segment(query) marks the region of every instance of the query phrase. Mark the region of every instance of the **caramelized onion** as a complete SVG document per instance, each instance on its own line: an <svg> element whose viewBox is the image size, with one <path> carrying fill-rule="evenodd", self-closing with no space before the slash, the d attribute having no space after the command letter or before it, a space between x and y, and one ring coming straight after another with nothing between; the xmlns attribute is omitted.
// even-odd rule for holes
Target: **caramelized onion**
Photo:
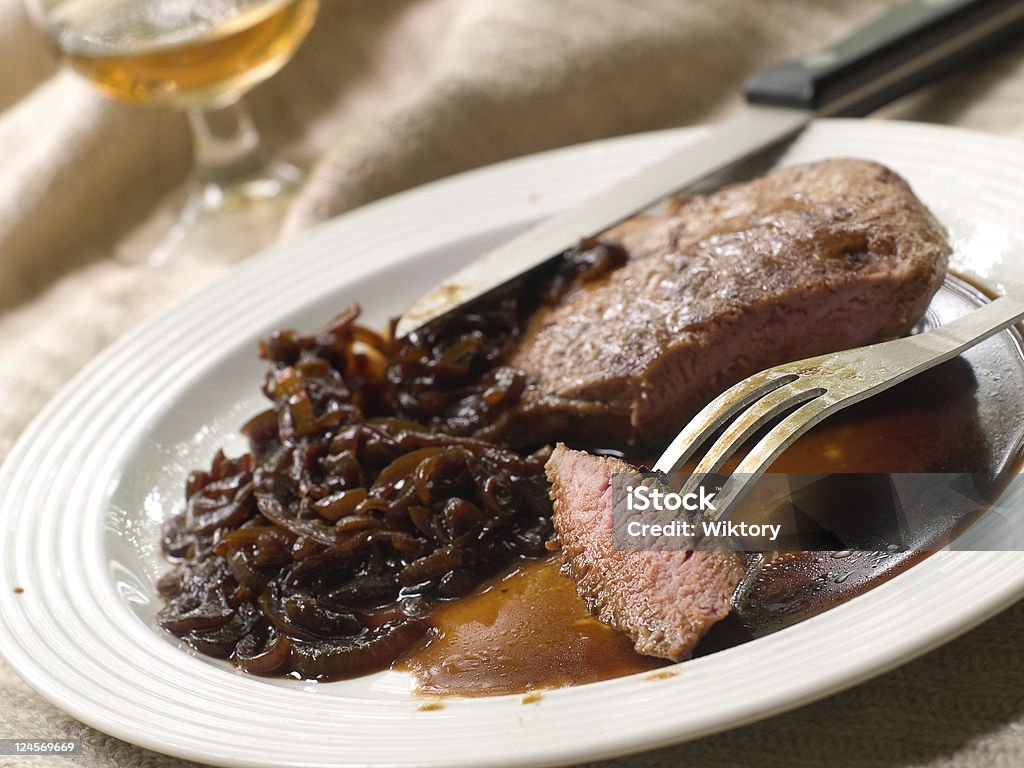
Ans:
<svg viewBox="0 0 1024 768"><path fill-rule="evenodd" d="M290 661L294 669L307 679L335 679L348 678L376 671L386 667L425 636L428 627L421 621L407 619L377 628L364 630L359 636L349 639L312 642L297 642L292 645Z"/></svg>
<svg viewBox="0 0 1024 768"><path fill-rule="evenodd" d="M239 640L231 657L236 666L250 674L263 675L272 675L287 667L291 656L291 641L289 636L280 633L272 627L268 628L264 627L262 631L249 633Z"/></svg>
<svg viewBox="0 0 1024 768"><path fill-rule="evenodd" d="M345 678L386 667L425 634L424 616L437 601L462 595L518 557L542 555L551 532L550 508L543 468L547 449L526 456L471 436L519 402L529 383L524 373L506 365L530 316L541 300L555 300L578 280L597 278L622 262L622 248L594 240L567 254L559 272L518 282L485 305L443 320L398 341L358 325L359 307L351 306L313 336L282 330L259 344L260 355L270 363L262 387L272 406L243 425L250 451L233 460L218 451L209 469L188 475L185 509L165 525L161 548L178 567L157 584L165 605L158 615L159 624L205 654L226 658L253 675L289 674L311 679Z"/></svg>

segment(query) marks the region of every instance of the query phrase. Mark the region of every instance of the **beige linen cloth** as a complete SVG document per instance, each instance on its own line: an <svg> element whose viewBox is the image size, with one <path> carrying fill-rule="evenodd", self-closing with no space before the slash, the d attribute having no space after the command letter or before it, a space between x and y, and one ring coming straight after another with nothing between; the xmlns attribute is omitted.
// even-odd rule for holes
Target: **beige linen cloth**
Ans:
<svg viewBox="0 0 1024 768"><path fill-rule="evenodd" d="M314 168L311 181L290 212L286 232L294 232L367 201L472 167L539 150L609 136L715 119L735 104L743 75L773 59L802 52L837 37L887 5L883 0L826 2L808 0L322 0L322 17L294 62L250 99L270 142L283 153ZM14 0L0 0L0 456L4 455L35 413L77 369L129 327L231 268L216 251L151 271L143 257L177 210L190 161L189 133L181 115L105 102L52 58ZM924 766L1024 766L1024 603L917 661L840 695L766 721L692 743L613 761L614 766L835 766L845 768ZM1024 45L1016 45L995 58L887 109L888 116L965 126L1024 139ZM120 768L182 764L94 732L45 703L0 661L0 737L83 738L87 749L79 758L0 758L2 766L36 766L48 761ZM851 635L836 654L856 653L858 638ZM679 707L700 707L700 701L679 701Z"/></svg>

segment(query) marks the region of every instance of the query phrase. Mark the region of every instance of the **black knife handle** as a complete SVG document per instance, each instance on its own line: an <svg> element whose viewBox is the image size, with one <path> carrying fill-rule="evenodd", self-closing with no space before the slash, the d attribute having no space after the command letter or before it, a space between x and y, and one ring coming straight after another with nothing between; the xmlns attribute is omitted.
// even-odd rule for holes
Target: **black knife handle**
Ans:
<svg viewBox="0 0 1024 768"><path fill-rule="evenodd" d="M1016 37L1024 30L1024 0L912 0L893 9L837 44L795 60L770 66L757 72L744 86L748 102L806 109L825 115L857 116L866 114L974 56L988 51L1001 42Z"/></svg>

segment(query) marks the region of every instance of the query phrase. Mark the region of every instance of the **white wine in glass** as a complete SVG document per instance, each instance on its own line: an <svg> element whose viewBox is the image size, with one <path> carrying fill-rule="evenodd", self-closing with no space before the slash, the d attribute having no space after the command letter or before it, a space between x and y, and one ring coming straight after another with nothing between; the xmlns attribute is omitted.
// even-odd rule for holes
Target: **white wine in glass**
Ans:
<svg viewBox="0 0 1024 768"><path fill-rule="evenodd" d="M243 211L255 215L264 229L279 222L284 200L295 192L303 177L296 167L269 157L241 98L248 90L273 75L289 60L313 24L318 8L318 0L26 0L31 16L75 69L107 97L138 104L170 106L187 110L194 133L195 171L199 183L170 239L157 251L162 259L195 227L218 213ZM250 242L253 237L252 228L242 223ZM252 248L263 243L245 243Z"/></svg>

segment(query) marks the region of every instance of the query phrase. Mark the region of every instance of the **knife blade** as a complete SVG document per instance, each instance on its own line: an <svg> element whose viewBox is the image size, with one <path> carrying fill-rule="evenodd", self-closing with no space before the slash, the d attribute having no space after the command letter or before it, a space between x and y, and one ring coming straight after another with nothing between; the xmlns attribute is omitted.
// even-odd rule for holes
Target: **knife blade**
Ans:
<svg viewBox="0 0 1024 768"><path fill-rule="evenodd" d="M549 218L478 258L426 293L402 314L394 335L402 337L544 265L578 243L583 237L594 236L716 173L796 135L817 116L857 116L865 114L1011 37L1024 26L1024 0L916 0L896 7L835 45L797 59L770 66L756 73L745 85L746 105L698 139L569 210Z"/></svg>

